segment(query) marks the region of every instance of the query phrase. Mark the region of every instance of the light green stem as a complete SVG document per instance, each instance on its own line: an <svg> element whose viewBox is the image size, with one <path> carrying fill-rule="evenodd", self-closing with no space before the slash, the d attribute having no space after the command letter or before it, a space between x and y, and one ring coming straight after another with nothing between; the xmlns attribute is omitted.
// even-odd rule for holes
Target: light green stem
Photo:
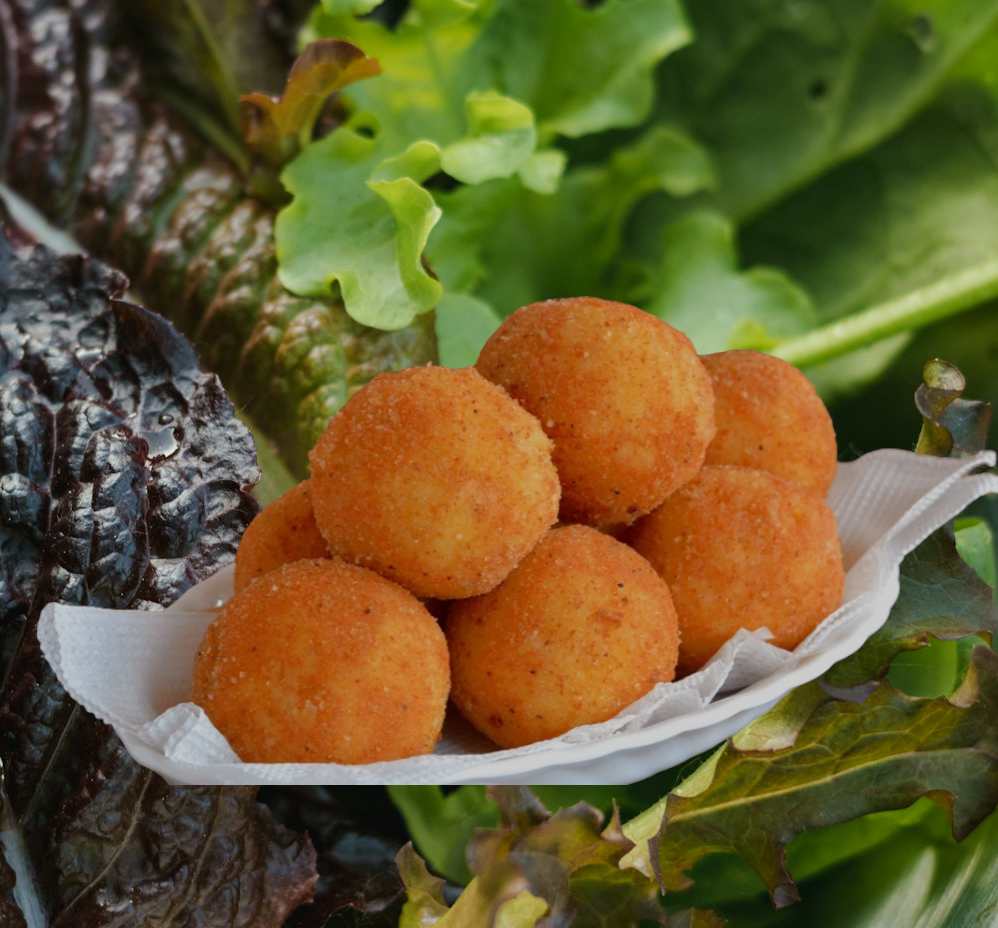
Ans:
<svg viewBox="0 0 998 928"><path fill-rule="evenodd" d="M770 353L800 367L824 362L892 335L913 330L970 309L998 296L998 258L994 258L915 290L899 298L882 303L777 345Z"/></svg>

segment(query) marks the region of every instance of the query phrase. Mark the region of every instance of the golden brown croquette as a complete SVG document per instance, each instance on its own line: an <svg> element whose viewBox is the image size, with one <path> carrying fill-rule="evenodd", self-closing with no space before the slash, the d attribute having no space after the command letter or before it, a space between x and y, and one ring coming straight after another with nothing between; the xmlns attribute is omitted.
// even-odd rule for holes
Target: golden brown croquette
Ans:
<svg viewBox="0 0 998 928"><path fill-rule="evenodd" d="M793 480L823 498L827 495L837 470L837 443L831 416L811 382L798 368L774 356L751 350L732 350L703 356L702 361L712 379L714 393L717 433L707 450L705 463L739 465L768 471Z"/></svg>
<svg viewBox="0 0 998 928"><path fill-rule="evenodd" d="M290 489L262 509L246 529L238 545L235 562L234 587L237 592L257 577L283 564L302 559L311 559L329 556L328 547L316 524L309 493L309 481L305 480Z"/></svg>
<svg viewBox="0 0 998 928"><path fill-rule="evenodd" d="M635 524L630 544L657 569L670 588L678 617L681 638L678 671L681 676L700 668L740 628L753 630L765 627L772 631L774 644L790 650L841 604L844 580L843 563L834 513L822 500L790 480L762 471L735 466L707 465L694 480L671 496L659 509Z"/></svg>
<svg viewBox="0 0 998 928"><path fill-rule="evenodd" d="M697 472L714 433L713 396L709 378L687 337L661 320L631 305L588 297L549 300L522 307L506 318L485 345L475 366L485 377L502 386L537 418L554 444L554 458L562 483L561 520L588 524L629 523L650 511Z"/></svg>
<svg viewBox="0 0 998 928"><path fill-rule="evenodd" d="M651 566L628 546L592 528L574 524L551 530L500 586L485 595L452 603L445 624L452 659L452 700L473 725L502 747L515 747L559 735L576 726L609 719L657 684L673 679L677 654L677 622L668 588Z"/></svg>
<svg viewBox="0 0 998 928"><path fill-rule="evenodd" d="M423 597L450 599L482 594L500 582L556 520L560 488L551 455L551 443L533 416L474 370L425 366L377 376L354 395L331 420L310 455L313 505L318 525L332 553L377 571Z"/></svg>
<svg viewBox="0 0 998 928"><path fill-rule="evenodd" d="M203 708L243 762L329 762L359 764L402 758L432 751L441 733L449 688L448 652L440 626L409 592L378 575L335 558L288 563L249 584L228 601L208 630L197 655L190 698Z"/></svg>

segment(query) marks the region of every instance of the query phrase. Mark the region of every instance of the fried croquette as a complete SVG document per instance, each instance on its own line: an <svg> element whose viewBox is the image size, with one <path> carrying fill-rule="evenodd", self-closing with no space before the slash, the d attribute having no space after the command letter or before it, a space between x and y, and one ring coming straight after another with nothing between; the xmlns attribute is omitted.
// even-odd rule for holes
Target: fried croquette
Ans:
<svg viewBox="0 0 998 928"><path fill-rule="evenodd" d="M630 544L654 566L670 588L677 613L681 638L677 673L685 675L700 668L739 629L769 628L773 644L791 650L841 603L844 580L843 562L834 513L822 500L792 481L763 471L728 465L706 465L697 477L670 497L663 505L634 526Z"/></svg>
<svg viewBox="0 0 998 928"><path fill-rule="evenodd" d="M243 762L329 762L357 764L403 758L432 751L441 733L449 688L447 644L438 624L408 591L372 572L333 558L292 562L259 578L229 599L207 632L197 654L190 699L201 706Z"/></svg>
<svg viewBox="0 0 998 928"><path fill-rule="evenodd" d="M731 350L703 356L702 361L712 379L714 393L717 433L707 450L705 463L739 465L768 471L793 480L825 499L837 470L837 443L831 416L811 382L798 368L779 358L752 350Z"/></svg>
<svg viewBox="0 0 998 928"><path fill-rule="evenodd" d="M687 336L657 318L630 305L594 298L553 299L522 307L506 318L485 345L475 366L486 378L502 386L537 418L555 445L554 458L562 483L561 521L590 524L629 523L652 510L700 469L707 445L714 436L713 394L708 376Z"/></svg>
<svg viewBox="0 0 998 928"><path fill-rule="evenodd" d="M237 592L257 577L284 564L299 560L325 557L329 555L328 547L316 524L309 493L309 481L305 480L293 487L261 510L246 529L237 548L234 572L234 587Z"/></svg>
<svg viewBox="0 0 998 928"><path fill-rule="evenodd" d="M310 455L313 505L318 525L332 553L376 571L423 597L449 599L478 595L499 584L557 519L560 488L549 441L535 418L471 367L462 370L425 366L377 376L354 395L331 420Z"/></svg>
<svg viewBox="0 0 998 928"><path fill-rule="evenodd" d="M577 726L609 719L656 685L673 679L677 655L677 619L668 588L648 563L625 544L588 526L572 525L552 529L500 586L485 595L452 603L445 624L451 654L453 702L473 725L502 747L514 747L557 736Z"/></svg>

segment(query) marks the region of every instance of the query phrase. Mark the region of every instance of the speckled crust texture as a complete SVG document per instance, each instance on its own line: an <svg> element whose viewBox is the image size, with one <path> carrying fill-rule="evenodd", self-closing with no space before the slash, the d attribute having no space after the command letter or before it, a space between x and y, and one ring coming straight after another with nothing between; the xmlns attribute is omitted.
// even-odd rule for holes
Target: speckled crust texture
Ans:
<svg viewBox="0 0 998 928"><path fill-rule="evenodd" d="M379 376L366 386L333 418L312 453L312 497L317 522L333 553L375 570L421 596L448 599L477 595L497 586L557 519L560 489L549 442L536 420L499 388L483 379L472 367L461 370L427 366Z"/></svg>
<svg viewBox="0 0 998 928"><path fill-rule="evenodd" d="M673 679L677 655L677 620L668 588L647 562L627 546L590 527L575 525L553 529L498 588L485 595L451 604L445 626L451 652L453 680L452 700L475 727L504 747L514 747L554 737L578 725L605 721L656 685Z"/></svg>
<svg viewBox="0 0 998 928"><path fill-rule="evenodd" d="M229 600L206 634L196 661L191 694L244 762L327 762L362 764L431 752L441 733L450 684L447 645L439 625L410 593L376 574L335 558L289 563L256 580Z"/></svg>
<svg viewBox="0 0 998 928"><path fill-rule="evenodd" d="M841 603L844 580L842 557L834 513L825 503L795 483L767 472L734 466L707 465L696 478L667 500L660 508L634 526L631 545L652 564L670 587L678 615L681 638L678 669L681 676L700 668L740 627L752 630L767 627L773 634L773 644L791 650Z"/></svg>
<svg viewBox="0 0 998 928"><path fill-rule="evenodd" d="M797 368L781 359L753 350L733 350L702 356L701 360L711 377L714 392L717 433L707 452L705 463L739 465L768 471L795 481L824 500L834 479L837 466L837 443L831 416L810 380Z"/></svg>
<svg viewBox="0 0 998 928"><path fill-rule="evenodd" d="M588 297L577 297L530 304L509 315L485 345L475 366L488 379L501 385L537 418L555 445L554 458L562 483L561 520L588 524L629 523L658 506L668 495L695 475L714 434L713 395L709 378L687 337L661 320L630 305Z"/></svg>
<svg viewBox="0 0 998 928"><path fill-rule="evenodd" d="M296 485L261 510L247 528L240 540L236 555L234 586L237 592L258 577L284 564L298 560L328 557L328 547L316 524L311 501L309 480Z"/></svg>

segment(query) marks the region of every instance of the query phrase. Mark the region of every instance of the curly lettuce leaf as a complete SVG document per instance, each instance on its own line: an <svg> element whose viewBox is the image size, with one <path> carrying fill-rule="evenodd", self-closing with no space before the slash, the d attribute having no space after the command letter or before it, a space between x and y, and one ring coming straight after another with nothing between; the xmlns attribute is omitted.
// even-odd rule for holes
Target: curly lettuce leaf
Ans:
<svg viewBox="0 0 998 928"><path fill-rule="evenodd" d="M243 139L248 148L269 166L280 167L292 158L311 138L322 109L330 96L352 82L376 75L379 70L377 62L349 43L336 40L311 42L297 58L291 69L283 94L277 97L258 91L241 96Z"/></svg>
<svg viewBox="0 0 998 928"><path fill-rule="evenodd" d="M691 37L682 7L672 0L612 0L590 7L562 0L539 4L531 0L500 0L464 64L465 79L473 86L497 86L533 108L539 126L546 134L576 137L612 128L638 125L649 114L654 97L653 70L664 57L688 43Z"/></svg>
<svg viewBox="0 0 998 928"><path fill-rule="evenodd" d="M419 116L460 121L460 109L469 92L494 89L526 104L536 115L537 125L546 136L579 136L612 128L634 126L648 116L654 99L654 68L666 56L692 39L682 7L674 0L610 0L591 8L566 0L538 4L528 0L500 0L494 2L417 1L396 27L389 29L374 20L322 14L313 17L310 34L351 40L380 60L389 79L380 86L361 87L353 97L355 106L401 122L406 132L418 131ZM421 113L406 112L406 103L423 108Z"/></svg>
<svg viewBox="0 0 998 928"><path fill-rule="evenodd" d="M953 696L930 699L908 697L882 682L868 694L831 691L818 682L793 690L775 709L739 733L645 819L642 827L654 836L649 845L629 858L631 865L653 867L667 890L685 887L694 864L712 852L734 850L760 875L777 907L798 901L798 890L786 865L785 850L790 838L804 831L877 811L904 808L925 795L940 805L950 816L954 838L961 839L995 810L998 786L993 773L998 754L998 730L994 725L998 687L998 655L986 648L976 648L964 683Z"/></svg>
<svg viewBox="0 0 998 928"><path fill-rule="evenodd" d="M481 201L461 199L461 190L491 187L484 197L488 207L506 216L521 195L554 196L567 160L558 139L637 124L650 113L654 93L653 70L662 58L690 40L679 4L654 0L614 0L590 9L566 0L541 5L514 0L492 3L416 2L392 29L375 19L349 15L352 4L329 4L311 20L309 37L335 37L355 44L380 63L382 75L345 89L341 99L350 114L346 124L307 148L282 176L292 200L279 217L276 228L281 282L297 294L322 295L337 286L352 317L375 327L396 328L432 307L445 295L477 298L480 303L452 302L450 316L462 327L455 308L468 305L480 319L481 302L493 303L487 295L474 292L475 274L468 275L494 234L487 223L462 219L461 208ZM453 221L463 234L445 231L438 237L442 250L428 244L430 233L451 207L458 207ZM391 164L394 186L384 190L377 179ZM415 165L407 153L416 149L433 155ZM425 256L442 285L421 267Z"/></svg>
<svg viewBox="0 0 998 928"><path fill-rule="evenodd" d="M665 924L655 881L634 870L622 870L617 864L633 844L623 834L615 814L604 828L602 812L582 802L551 814L528 789L496 786L488 791L499 807L500 821L498 828L476 832L468 849L468 861L474 877L451 907L445 902L442 881L430 875L422 861L409 846L398 856L408 896L401 923L402 928L435 925L445 928L493 928L547 924L571 924L581 928L608 926L635 928L644 923Z"/></svg>
<svg viewBox="0 0 998 928"><path fill-rule="evenodd" d="M459 253L470 266L469 273L453 278L453 286L469 287L503 316L526 303L567 294L583 294L618 298L625 292L655 289L645 268L634 271L629 262L619 260L627 226L635 206L651 194L665 193L680 199L710 189L715 181L708 154L685 134L667 126L656 126L615 149L602 163L570 165L558 190L549 196L523 190L462 190L449 195L439 233L431 238L427 255L433 264L448 269L457 262L453 256ZM466 242L481 244L477 250L454 247L463 233Z"/></svg>
<svg viewBox="0 0 998 928"><path fill-rule="evenodd" d="M360 323L383 329L399 329L409 324L416 315L433 307L441 293L440 286L421 264L422 249L440 213L429 193L418 183L435 170L436 152L422 147L409 148L394 165L397 175L375 141L345 126L305 150L284 172L282 181L295 199L278 216L275 229L282 284L298 293L328 294L336 282L348 313ZM331 185L323 181L332 166L338 183ZM310 195L317 182L324 190L322 197Z"/></svg>
<svg viewBox="0 0 998 928"><path fill-rule="evenodd" d="M460 159L442 158L443 171L426 183L442 213L423 255L438 273L444 294L474 297L500 317L520 304L552 296L586 293L632 302L689 332L701 352L733 347L762 347L803 366L829 400L875 380L902 351L911 331L998 296L997 242L991 216L998 207L996 156L998 82L990 65L998 48L998 2L873 3L860 8L849 0L787 4L766 0L748 10L710 1L684 12L671 5L628 0L591 5L500 0L492 3L414 2L395 28L349 14L354 4L329 3L312 21L311 34L344 36L381 61L385 74L348 93L351 111L395 153L422 139ZM640 166L620 169L639 142L665 132L697 152L709 181L681 188L639 181ZM504 110L524 106L533 120L494 132L472 124L474 94L501 94ZM495 186L480 198L461 196L466 186ZM500 152L504 170L490 162Z"/></svg>

